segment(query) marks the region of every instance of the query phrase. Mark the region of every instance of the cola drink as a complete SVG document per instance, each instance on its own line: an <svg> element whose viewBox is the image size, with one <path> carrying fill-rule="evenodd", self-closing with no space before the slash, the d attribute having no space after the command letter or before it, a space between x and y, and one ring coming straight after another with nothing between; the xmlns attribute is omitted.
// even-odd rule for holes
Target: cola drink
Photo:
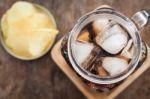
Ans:
<svg viewBox="0 0 150 99"><path fill-rule="evenodd" d="M80 19L78 23L72 30L69 34L65 36L61 44L61 51L62 55L71 67L88 86L92 89L101 92L109 92L123 81L126 77L130 75L130 73L141 65L146 58L147 54L147 49L145 43L140 41L140 40L137 36L138 31L134 30L134 25L127 20L122 20L123 18L125 19L125 17L121 15L119 16L118 13L113 10L109 9L103 9L102 10L98 10L94 11L99 13L102 17L98 16L100 17L93 18L93 16L87 15L87 19L81 18L81 22L80 23ZM114 13L117 13L115 17L114 18ZM104 11L106 14L104 17ZM101 11L101 13L99 12L97 11ZM95 14L94 12L91 14ZM109 13L110 15L107 14ZM130 26L127 25L132 25Z"/></svg>

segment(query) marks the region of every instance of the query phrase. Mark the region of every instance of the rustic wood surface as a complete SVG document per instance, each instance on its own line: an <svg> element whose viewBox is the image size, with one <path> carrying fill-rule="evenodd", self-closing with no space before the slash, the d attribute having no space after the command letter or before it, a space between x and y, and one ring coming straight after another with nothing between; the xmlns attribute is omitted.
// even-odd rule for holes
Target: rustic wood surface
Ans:
<svg viewBox="0 0 150 99"><path fill-rule="evenodd" d="M85 99L85 98L80 92L73 84L65 75L56 65L52 60L51 58L50 51L43 57L39 59L32 61L22 61L12 57L5 51L1 45L0 46L0 99ZM150 0L94 0L25 0L35 3L40 4L44 6L51 11L55 18L59 29L60 33L57 38L57 41L64 35L72 29L72 28L75 24L78 18L102 4L107 4L119 11L130 17L136 12L141 9L150 9ZM116 98L120 99L133 99L131 98L140 99L150 99L150 69L149 69L141 76L122 93ZM0 0L0 18L4 12L15 2L19 0ZM150 32L149 34L150 29L150 25L147 25L142 32L142 37L150 46Z"/></svg>
<svg viewBox="0 0 150 99"><path fill-rule="evenodd" d="M150 60L149 62L150 56L150 49L147 45L147 47L148 52L147 57L142 65L124 81L120 84L113 90L109 93L103 93L92 91L81 79L67 63L64 59L62 55L61 56L61 52L60 48L62 39L56 43L51 52L51 56L52 58L60 69L65 73L79 90L89 99L113 99L115 98L121 93L131 84L147 70L150 66Z"/></svg>

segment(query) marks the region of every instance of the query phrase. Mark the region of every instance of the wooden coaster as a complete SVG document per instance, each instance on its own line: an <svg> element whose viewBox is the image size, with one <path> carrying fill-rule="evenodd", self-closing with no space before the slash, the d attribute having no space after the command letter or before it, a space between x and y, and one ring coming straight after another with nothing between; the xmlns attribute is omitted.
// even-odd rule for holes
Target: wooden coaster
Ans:
<svg viewBox="0 0 150 99"><path fill-rule="evenodd" d="M76 86L87 98L92 99L110 99L114 98L126 88L135 80L145 71L149 68L150 64L150 49L147 45L148 51L148 53L147 58L143 64L132 74L124 81L122 83L109 93L105 93L95 92L90 89L89 88L84 82L82 82L81 78L77 75L73 69L67 64L65 60L61 54L60 48L61 42L63 40L60 40L54 47L51 52L52 58L58 66L70 79Z"/></svg>

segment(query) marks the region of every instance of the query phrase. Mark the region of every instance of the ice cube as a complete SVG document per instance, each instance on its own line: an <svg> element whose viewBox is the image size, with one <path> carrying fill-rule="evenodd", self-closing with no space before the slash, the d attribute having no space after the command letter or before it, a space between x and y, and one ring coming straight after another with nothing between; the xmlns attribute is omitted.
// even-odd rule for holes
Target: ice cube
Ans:
<svg viewBox="0 0 150 99"><path fill-rule="evenodd" d="M91 50L95 47L94 46L93 44L80 42L77 41L76 43L75 50L75 54L76 52L75 56L79 64L81 64L89 57L91 52L93 51Z"/></svg>
<svg viewBox="0 0 150 99"><path fill-rule="evenodd" d="M120 58L114 57L105 57L102 61L102 65L107 72L112 76L114 76L121 73L122 72L128 67L128 62L125 60Z"/></svg>
<svg viewBox="0 0 150 99"><path fill-rule="evenodd" d="M86 30L82 30L80 34L77 39L78 41L85 42L89 42L89 32Z"/></svg>
<svg viewBox="0 0 150 99"><path fill-rule="evenodd" d="M128 40L128 36L126 32L119 24L115 24L111 25L106 29L103 31L102 32L102 33L99 37L99 34L96 38L96 43L100 46L106 51L111 54L116 54L120 52L126 45Z"/></svg>
<svg viewBox="0 0 150 99"><path fill-rule="evenodd" d="M109 20L105 18L101 18L96 20L95 20L92 25L93 27L94 32L97 34L101 32L108 23L109 25Z"/></svg>
<svg viewBox="0 0 150 99"><path fill-rule="evenodd" d="M122 50L121 55L122 56L123 56L130 59L133 57L133 53L134 49L133 44L133 40L131 38L128 42L126 47Z"/></svg>

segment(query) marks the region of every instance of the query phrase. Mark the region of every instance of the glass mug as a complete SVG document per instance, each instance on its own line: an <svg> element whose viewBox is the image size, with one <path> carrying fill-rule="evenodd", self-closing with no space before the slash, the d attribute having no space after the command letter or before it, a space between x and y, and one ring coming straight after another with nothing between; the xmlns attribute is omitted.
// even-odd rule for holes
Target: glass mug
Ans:
<svg viewBox="0 0 150 99"><path fill-rule="evenodd" d="M61 45L61 51L62 55L68 63L73 69L83 80L91 89L101 92L108 92L110 91L118 85L132 73L139 67L146 58L147 54L147 49L145 44L141 39L140 33L140 29L144 26L145 26L148 21L148 19L149 15L147 11L143 10L138 12L132 16L131 20L125 16L121 13L111 8L107 7L101 7L103 8L98 8L94 10L80 18L77 23L73 28L70 33L67 34L63 39ZM100 77L100 76L89 71L82 66L83 64L80 63L77 58L76 48L81 47L76 44L76 43L79 36L82 30L89 24L94 21L99 19L103 19L103 18L111 20L111 21L107 28L103 29L105 30L103 34L113 27L110 28L110 26L114 26L119 24L128 34L133 41L134 47L132 53L133 51L133 55L128 64L127 68L118 74L116 75L108 75L104 77ZM95 58L95 61L92 63L95 64L98 57L93 57L93 59ZM108 32L108 37L111 36ZM89 50L85 48L84 51ZM111 56L113 56L113 54L108 54ZM111 63L110 61L106 62L111 64ZM105 51L101 52L105 54ZM101 55L96 53L95 55ZM92 41L95 43L95 40ZM102 48L100 47L102 50L103 48L102 46Z"/></svg>

